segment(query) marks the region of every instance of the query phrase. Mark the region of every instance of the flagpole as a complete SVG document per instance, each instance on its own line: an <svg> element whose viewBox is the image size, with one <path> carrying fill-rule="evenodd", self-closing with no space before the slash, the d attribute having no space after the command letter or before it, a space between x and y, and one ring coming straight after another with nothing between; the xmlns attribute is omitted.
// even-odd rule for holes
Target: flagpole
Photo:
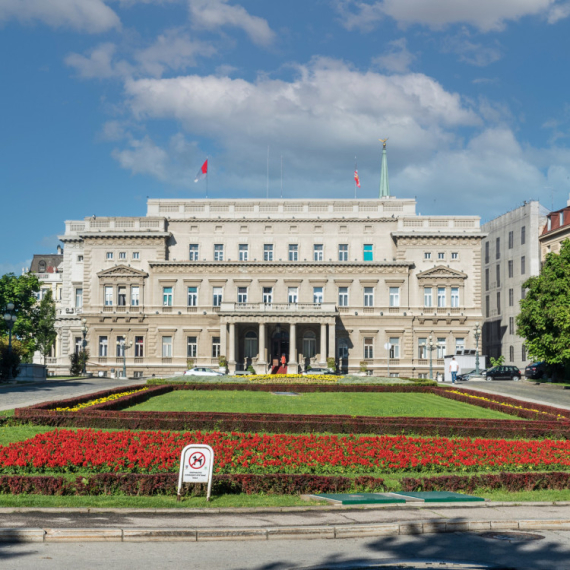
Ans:
<svg viewBox="0 0 570 570"><path fill-rule="evenodd" d="M210 165L208 161L208 169L206 175L206 199L208 199L208 185L209 173ZM209 160L209 156L208 155L206 160Z"/></svg>
<svg viewBox="0 0 570 570"><path fill-rule="evenodd" d="M269 194L269 144L267 147L267 169L266 188L266 197L268 200Z"/></svg>
<svg viewBox="0 0 570 570"><path fill-rule="evenodd" d="M354 197L356 200L357 196L357 186L356 177L354 180L354 193L355 191ZM357 158L355 155L355 172L357 172Z"/></svg>
<svg viewBox="0 0 570 570"><path fill-rule="evenodd" d="M281 154L281 190L280 197L282 200L283 196L283 158Z"/></svg>

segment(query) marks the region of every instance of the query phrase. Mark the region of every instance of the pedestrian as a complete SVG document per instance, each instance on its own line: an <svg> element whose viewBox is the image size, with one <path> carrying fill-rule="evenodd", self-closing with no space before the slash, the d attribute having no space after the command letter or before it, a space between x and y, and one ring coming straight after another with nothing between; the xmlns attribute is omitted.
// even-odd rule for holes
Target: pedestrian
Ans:
<svg viewBox="0 0 570 570"><path fill-rule="evenodd" d="M281 361L281 365L284 367L286 364L286 359L285 354L282 354Z"/></svg>
<svg viewBox="0 0 570 570"><path fill-rule="evenodd" d="M452 359L450 363L449 370L451 374L452 384L455 384L459 367L459 365L457 361L456 361L454 357L452 357Z"/></svg>

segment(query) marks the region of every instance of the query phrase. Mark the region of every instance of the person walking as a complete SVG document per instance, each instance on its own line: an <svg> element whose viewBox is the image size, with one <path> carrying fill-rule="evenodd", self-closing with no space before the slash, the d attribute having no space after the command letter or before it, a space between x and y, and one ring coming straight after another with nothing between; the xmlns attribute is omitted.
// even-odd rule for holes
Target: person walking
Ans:
<svg viewBox="0 0 570 570"><path fill-rule="evenodd" d="M286 363L286 358L285 354L282 354L281 361L282 368L283 367L285 367Z"/></svg>
<svg viewBox="0 0 570 570"><path fill-rule="evenodd" d="M451 374L452 384L455 384L457 377L457 373L459 369L459 365L455 358L453 357L450 363L449 370Z"/></svg>

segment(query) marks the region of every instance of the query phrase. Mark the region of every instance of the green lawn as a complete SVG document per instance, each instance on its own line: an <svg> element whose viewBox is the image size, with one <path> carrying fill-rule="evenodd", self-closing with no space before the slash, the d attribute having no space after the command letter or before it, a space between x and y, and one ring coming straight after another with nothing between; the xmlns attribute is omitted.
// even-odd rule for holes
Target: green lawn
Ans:
<svg viewBox="0 0 570 570"><path fill-rule="evenodd" d="M155 397L128 409L132 411L199 411L249 413L314 414L340 414L354 416L396 416L462 418L507 419L514 420L513 416L436 396L431 394L411 393L303 393L298 396L280 396L267 392L233 391L174 391L167 394Z"/></svg>

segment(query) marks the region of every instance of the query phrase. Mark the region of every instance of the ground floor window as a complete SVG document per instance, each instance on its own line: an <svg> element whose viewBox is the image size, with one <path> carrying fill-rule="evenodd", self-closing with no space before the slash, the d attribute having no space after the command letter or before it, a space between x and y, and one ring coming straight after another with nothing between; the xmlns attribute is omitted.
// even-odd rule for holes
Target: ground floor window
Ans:
<svg viewBox="0 0 570 570"><path fill-rule="evenodd" d="M372 338L365 338L364 341L364 358L368 360L374 358L374 339Z"/></svg>
<svg viewBox="0 0 570 570"><path fill-rule="evenodd" d="M257 356L258 352L258 339L256 333L250 330L245 336L245 357L251 358Z"/></svg>
<svg viewBox="0 0 570 570"><path fill-rule="evenodd" d="M212 337L212 358L216 358L220 356L220 337Z"/></svg>
<svg viewBox="0 0 570 570"><path fill-rule="evenodd" d="M99 339L99 356L102 357L107 357L108 355L108 337L106 336L100 336Z"/></svg>
<svg viewBox="0 0 570 570"><path fill-rule="evenodd" d="M314 332L310 331L304 334L303 341L303 354L305 358L313 358L316 354L316 336Z"/></svg>
<svg viewBox="0 0 570 570"><path fill-rule="evenodd" d="M172 337L170 336L165 336L163 337L162 338L162 356L165 357L172 357Z"/></svg>
<svg viewBox="0 0 570 570"><path fill-rule="evenodd" d="M427 357L427 338L419 338L418 341L418 358L421 359L426 359Z"/></svg>
<svg viewBox="0 0 570 570"><path fill-rule="evenodd" d="M190 358L195 358L197 355L197 337L193 336L189 336L188 338L187 336L187 357Z"/></svg>
<svg viewBox="0 0 570 570"><path fill-rule="evenodd" d="M389 341L391 345L390 352L390 358L395 359L399 359L400 357L400 339L397 337L390 337Z"/></svg>
<svg viewBox="0 0 570 570"><path fill-rule="evenodd" d="M136 336L135 339L135 357L143 358L144 354L144 337L140 336Z"/></svg>

